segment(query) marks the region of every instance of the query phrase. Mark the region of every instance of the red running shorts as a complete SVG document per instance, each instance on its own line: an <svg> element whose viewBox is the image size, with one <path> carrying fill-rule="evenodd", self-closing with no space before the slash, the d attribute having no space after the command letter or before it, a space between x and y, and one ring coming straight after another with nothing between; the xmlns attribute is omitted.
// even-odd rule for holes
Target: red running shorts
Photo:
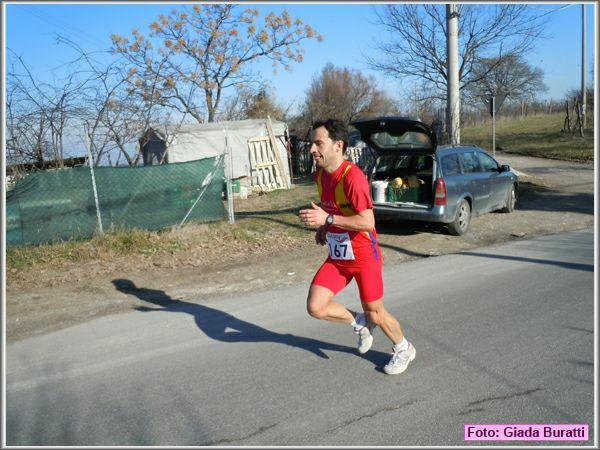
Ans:
<svg viewBox="0 0 600 450"><path fill-rule="evenodd" d="M342 266L334 264L330 260L326 260L317 272L313 279L312 284L324 287L336 294L349 284L353 278L356 280L360 295L361 301L366 303L376 301L382 299L383 293L382 264L379 261L369 265L355 266Z"/></svg>

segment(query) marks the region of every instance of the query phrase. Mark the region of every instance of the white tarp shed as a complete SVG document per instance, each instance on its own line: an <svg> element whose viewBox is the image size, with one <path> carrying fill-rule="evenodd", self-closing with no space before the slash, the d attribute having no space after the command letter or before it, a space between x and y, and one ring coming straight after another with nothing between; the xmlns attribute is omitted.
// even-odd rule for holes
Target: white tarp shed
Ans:
<svg viewBox="0 0 600 450"><path fill-rule="evenodd" d="M256 138L269 138L267 119L250 119L237 121L229 121L201 124L187 124L176 126L167 126L162 129L158 127L151 130L154 134L143 148L144 164L158 164L159 156L166 150L164 162L169 163L183 162L221 155L226 149L227 143L231 149L232 179L246 178L256 181L257 171L256 166L257 162L249 150L249 142ZM290 178L288 152L285 143L287 125L283 122L271 120L274 135L282 167L282 174L290 185ZM244 184L258 184L252 181Z"/></svg>

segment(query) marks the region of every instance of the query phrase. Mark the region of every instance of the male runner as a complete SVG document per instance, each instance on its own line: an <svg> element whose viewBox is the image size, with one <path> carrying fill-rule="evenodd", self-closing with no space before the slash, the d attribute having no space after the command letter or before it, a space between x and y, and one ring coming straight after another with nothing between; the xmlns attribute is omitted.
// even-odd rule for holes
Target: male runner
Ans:
<svg viewBox="0 0 600 450"><path fill-rule="evenodd" d="M321 245L327 244L329 255L313 279L307 299L307 310L310 315L319 319L350 324L359 336L358 353L365 353L371 348L373 340L372 331L378 325L393 343L393 354L388 364L383 367L386 374L398 374L403 372L417 355L413 345L405 339L399 323L383 306L382 256L377 240L372 200L368 181L361 169L352 163L344 160L343 156L347 146L348 136L346 125L338 120L330 119L314 123L312 127L310 152L316 163L315 181L318 187L322 208L312 202L311 209L300 210L299 217L306 227L316 228L316 242ZM355 278L359 289L363 313L352 311L333 300L334 296Z"/></svg>

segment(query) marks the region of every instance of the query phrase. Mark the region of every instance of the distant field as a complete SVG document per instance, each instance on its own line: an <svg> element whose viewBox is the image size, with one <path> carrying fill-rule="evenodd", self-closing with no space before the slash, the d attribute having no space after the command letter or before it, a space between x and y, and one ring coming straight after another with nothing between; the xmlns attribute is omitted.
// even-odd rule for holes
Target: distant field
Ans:
<svg viewBox="0 0 600 450"><path fill-rule="evenodd" d="M530 116L523 119L501 119L496 122L496 149L511 153L555 159L578 161L594 161L594 145L593 128L586 129L584 138L580 137L578 132L573 135L569 132L565 133L561 132L564 120L564 114L554 114L550 115ZM492 124L481 125L481 126L466 127L461 130L461 144L474 144L492 152Z"/></svg>

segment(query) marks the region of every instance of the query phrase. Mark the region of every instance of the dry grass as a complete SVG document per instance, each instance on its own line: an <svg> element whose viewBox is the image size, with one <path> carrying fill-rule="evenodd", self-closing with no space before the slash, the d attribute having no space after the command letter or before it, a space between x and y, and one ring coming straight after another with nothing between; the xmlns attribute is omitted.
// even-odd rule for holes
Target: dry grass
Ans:
<svg viewBox="0 0 600 450"><path fill-rule="evenodd" d="M121 256L138 254L147 255L179 251L186 248L186 243L177 237L168 232L160 232L134 229L109 233L103 236L97 236L87 241L70 241L52 244L39 245L11 246L7 248L6 259L7 267L11 273L41 265L49 265L60 266L70 263L82 263L90 260L109 259Z"/></svg>
<svg viewBox="0 0 600 450"><path fill-rule="evenodd" d="M562 132L564 118L563 114L529 116L522 119L514 119L498 120L496 124L496 150L501 150L505 152L554 159L588 162L594 159L594 143L593 128L586 129L583 138L576 134ZM467 127L461 130L461 142L477 145L491 152L492 148L492 123L484 125Z"/></svg>

